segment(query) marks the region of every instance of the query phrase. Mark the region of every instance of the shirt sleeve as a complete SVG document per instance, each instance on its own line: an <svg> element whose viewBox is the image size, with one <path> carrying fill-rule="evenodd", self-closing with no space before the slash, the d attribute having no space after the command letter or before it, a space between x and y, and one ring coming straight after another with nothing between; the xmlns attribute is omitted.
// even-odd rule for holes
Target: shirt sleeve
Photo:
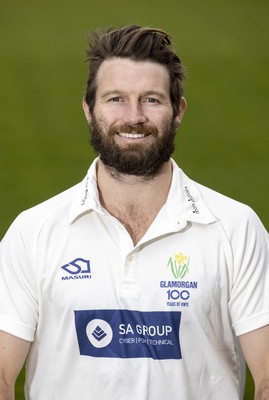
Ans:
<svg viewBox="0 0 269 400"><path fill-rule="evenodd" d="M234 258L233 283L232 286L229 307L234 329L237 336L257 329L269 324L269 257L268 234L256 214L248 207L246 207L237 224L234 223L231 242Z"/></svg>
<svg viewBox="0 0 269 400"><path fill-rule="evenodd" d="M19 216L11 226L0 244L0 330L4 331L28 341L33 341L38 319L38 301L36 280L35 273L35 263L33 257L34 235L22 233L28 229L22 229L23 225L23 217Z"/></svg>

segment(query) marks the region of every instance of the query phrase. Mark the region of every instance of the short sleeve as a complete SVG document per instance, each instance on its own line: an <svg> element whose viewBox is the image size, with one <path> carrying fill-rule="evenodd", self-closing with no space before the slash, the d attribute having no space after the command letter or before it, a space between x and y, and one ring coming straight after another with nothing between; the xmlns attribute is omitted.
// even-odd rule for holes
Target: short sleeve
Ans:
<svg viewBox="0 0 269 400"><path fill-rule="evenodd" d="M38 301L36 280L35 273L35 263L33 257L34 238L23 233L23 217L19 216L11 226L0 244L0 330L4 331L21 338L29 341L33 341L38 319Z"/></svg>
<svg viewBox="0 0 269 400"><path fill-rule="evenodd" d="M231 237L231 241L234 257L234 262L233 281L229 305L230 312L234 329L237 336L254 330L269 324L269 265L268 256L269 252L268 239L268 234L256 214L249 207L245 207L243 214L239 218L238 223L234 225L233 231Z"/></svg>

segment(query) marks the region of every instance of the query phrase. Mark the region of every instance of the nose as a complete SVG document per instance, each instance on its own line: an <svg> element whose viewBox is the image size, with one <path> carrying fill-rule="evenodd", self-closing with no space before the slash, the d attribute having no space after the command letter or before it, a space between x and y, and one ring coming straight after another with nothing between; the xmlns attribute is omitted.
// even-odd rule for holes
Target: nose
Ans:
<svg viewBox="0 0 269 400"><path fill-rule="evenodd" d="M146 122L147 118L143 109L143 107L141 103L137 101L133 101L135 102L129 102L126 108L125 108L123 117L124 123L136 125L134 124L141 124Z"/></svg>

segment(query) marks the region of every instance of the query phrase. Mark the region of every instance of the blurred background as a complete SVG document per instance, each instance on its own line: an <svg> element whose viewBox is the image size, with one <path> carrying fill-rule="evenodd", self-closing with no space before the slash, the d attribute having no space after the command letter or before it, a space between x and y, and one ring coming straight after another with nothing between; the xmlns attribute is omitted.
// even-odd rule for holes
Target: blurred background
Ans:
<svg viewBox="0 0 269 400"><path fill-rule="evenodd" d="M187 112L177 137L175 159L191 178L222 193L248 204L257 212L267 229L269 225L268 160L269 128L269 79L268 24L269 0L228 0L224 2L208 1L150 0L122 1L49 0L45 2L13 0L9 2L2 2L0 16L0 191L0 238L18 213L66 189L82 179L88 167L95 156L88 143L88 129L81 107L81 103L87 76L87 66L84 61L87 44L87 31L101 27L120 26L132 23L161 28L170 33L175 47L187 70L187 81L185 85L185 94L188 104ZM245 400L253 399L253 382L248 378ZM17 387L16 399L23 399L21 375Z"/></svg>

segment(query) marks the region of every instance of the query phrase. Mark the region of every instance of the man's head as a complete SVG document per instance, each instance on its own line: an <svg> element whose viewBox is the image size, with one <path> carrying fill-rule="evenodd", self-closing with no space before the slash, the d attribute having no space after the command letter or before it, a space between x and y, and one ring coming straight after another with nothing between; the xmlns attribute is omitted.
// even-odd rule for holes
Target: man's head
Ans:
<svg viewBox="0 0 269 400"><path fill-rule="evenodd" d="M180 61L172 49L169 38L165 33L158 30L133 26L109 32L101 35L92 34L90 49L88 53L90 64L90 72L86 95L83 102L84 111L91 130L91 143L101 160L109 169L122 174L153 177L170 158L173 152L176 129L183 117L186 104L183 95L182 81L184 74Z"/></svg>
<svg viewBox="0 0 269 400"><path fill-rule="evenodd" d="M171 41L168 34L160 30L151 28L147 28L136 25L132 25L119 29L110 29L103 33L92 32L89 38L89 49L87 52L87 60L89 63L89 74L87 83L85 99L91 113L93 113L95 103L96 89L97 84L96 79L99 68L103 61L115 57L128 58L135 61L152 61L164 65L168 70L170 78L170 95L174 116L177 115L180 104L180 100L183 94L184 69L179 58L176 54L171 45Z"/></svg>

